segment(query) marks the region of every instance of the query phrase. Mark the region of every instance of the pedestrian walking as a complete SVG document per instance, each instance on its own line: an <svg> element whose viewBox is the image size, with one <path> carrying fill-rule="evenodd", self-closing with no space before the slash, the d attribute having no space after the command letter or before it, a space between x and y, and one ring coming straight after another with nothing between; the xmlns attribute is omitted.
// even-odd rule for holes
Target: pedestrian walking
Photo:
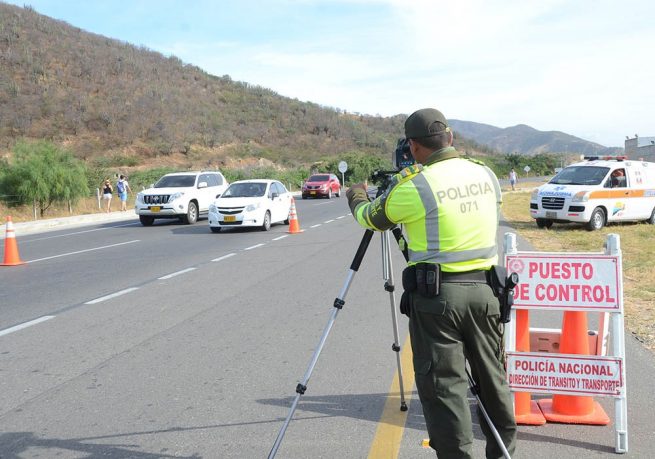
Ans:
<svg viewBox="0 0 655 459"><path fill-rule="evenodd" d="M128 192L131 192L127 178L121 174L117 183L117 191L121 204L121 211L127 211L127 204Z"/></svg>
<svg viewBox="0 0 655 459"><path fill-rule="evenodd" d="M509 181L513 192L515 190L515 186L518 180L518 178L516 173L514 169L512 168L509 174Z"/></svg>
<svg viewBox="0 0 655 459"><path fill-rule="evenodd" d="M103 189L103 199L105 202L105 209L106 213L112 212L111 211L111 202L113 195L113 188L109 179L104 180Z"/></svg>

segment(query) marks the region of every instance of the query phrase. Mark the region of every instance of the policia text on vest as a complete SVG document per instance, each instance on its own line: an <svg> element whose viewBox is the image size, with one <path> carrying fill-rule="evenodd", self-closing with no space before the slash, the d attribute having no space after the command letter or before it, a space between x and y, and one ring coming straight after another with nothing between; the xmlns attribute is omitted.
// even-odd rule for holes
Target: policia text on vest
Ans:
<svg viewBox="0 0 655 459"><path fill-rule="evenodd" d="M502 341L503 326L497 288L491 289L489 271L498 262L496 235L502 198L498 179L492 171L481 163L462 158L452 144L452 134L443 115L435 109L422 109L410 115L405 123L405 132L413 156L418 164L404 169L394 176L387 191L370 203L364 186L354 185L347 192L350 207L355 220L365 228L382 231L402 225L407 238L408 266L423 274L402 276L416 281L416 290L407 292L404 307L409 314L409 327L416 383L432 447L440 458L472 458L472 421L468 399L467 360L479 390L479 398L488 413L493 428L480 418L480 425L486 438L486 458L510 457L516 447L516 427L511 396L506 379Z"/></svg>

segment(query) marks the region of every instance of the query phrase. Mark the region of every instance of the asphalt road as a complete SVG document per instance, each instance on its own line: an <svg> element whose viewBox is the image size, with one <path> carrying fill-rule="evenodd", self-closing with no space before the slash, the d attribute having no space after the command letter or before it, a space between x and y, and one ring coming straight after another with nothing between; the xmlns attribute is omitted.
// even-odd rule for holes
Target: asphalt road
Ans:
<svg viewBox="0 0 655 459"><path fill-rule="evenodd" d="M167 220L145 229L136 219L17 236L23 265L0 269L0 458L56 457L61 458L256 458L267 457L333 309L332 304L344 287L352 260L364 231L352 221L345 199L296 201L302 234L288 235L286 226L275 225L270 232L244 229L212 234L205 219L191 227ZM381 240L376 234L347 294L346 303L336 320L277 456L281 458L363 458L381 441L380 427L387 427L402 435L398 454L391 449L375 457L433 457L431 450L421 448L425 427L414 385L406 384L409 411L405 414L383 412L387 399L395 406L399 396L392 386L396 370L389 296L383 289ZM614 428L549 424L541 427L520 427L518 457L614 457ZM655 358L627 335L629 423L629 457L652 458L655 402L649 391L649 382L655 379ZM475 457L484 457L483 437L476 425ZM391 255L397 278L403 265L402 255L392 248ZM406 318L399 315L400 344L406 344ZM556 318L546 317L536 326L558 326ZM614 415L611 400L602 399L610 416ZM405 382L413 381L410 370L405 369ZM519 239L519 251L530 248Z"/></svg>

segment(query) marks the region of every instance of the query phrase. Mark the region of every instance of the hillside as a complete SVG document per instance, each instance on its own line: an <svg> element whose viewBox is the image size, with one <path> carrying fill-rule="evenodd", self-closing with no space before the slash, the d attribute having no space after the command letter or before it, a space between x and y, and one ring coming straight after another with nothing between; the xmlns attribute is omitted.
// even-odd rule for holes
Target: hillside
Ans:
<svg viewBox="0 0 655 459"><path fill-rule="evenodd" d="M18 138L48 139L71 149L79 158L117 157L128 158L130 163L157 165L177 156L185 163L204 166L221 165L236 158L253 157L268 159L282 165L306 164L349 151L359 151L389 157L398 137L402 136L403 115L385 118L346 113L342 110L283 97L268 89L233 80L227 75L216 77L172 57L91 33L39 14L33 10L0 3L0 153L7 153ZM459 148L472 153L485 148L458 137Z"/></svg>
<svg viewBox="0 0 655 459"><path fill-rule="evenodd" d="M540 131L523 124L502 129L491 125L458 120L448 120L453 128L462 135L482 144L503 152L516 152L522 154L535 154L551 152L589 154L614 154L622 152L622 148L610 148L558 131Z"/></svg>
<svg viewBox="0 0 655 459"><path fill-rule="evenodd" d="M281 96L269 89L232 80L229 75L214 76L173 56L167 57L148 49L91 33L39 14L30 7L22 8L0 2L0 157L8 155L17 139L45 139L67 148L80 158L116 166L147 167L166 165L182 167L219 167L238 164L257 158L284 166L306 165L348 152L360 152L389 158L398 138L402 136L405 114L388 117L362 115ZM501 155L507 153L577 152L582 153L597 152L605 147L559 132L541 132L524 125L505 129L467 121L451 120L457 148L473 156Z"/></svg>

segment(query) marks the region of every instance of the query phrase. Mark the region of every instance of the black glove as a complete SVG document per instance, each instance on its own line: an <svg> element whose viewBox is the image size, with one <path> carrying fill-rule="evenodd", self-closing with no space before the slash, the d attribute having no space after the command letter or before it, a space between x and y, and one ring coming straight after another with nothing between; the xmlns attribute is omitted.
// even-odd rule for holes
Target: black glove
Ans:
<svg viewBox="0 0 655 459"><path fill-rule="evenodd" d="M406 291L405 290L401 296L400 305L400 312L408 317L412 316L411 315L411 303L410 292Z"/></svg>

